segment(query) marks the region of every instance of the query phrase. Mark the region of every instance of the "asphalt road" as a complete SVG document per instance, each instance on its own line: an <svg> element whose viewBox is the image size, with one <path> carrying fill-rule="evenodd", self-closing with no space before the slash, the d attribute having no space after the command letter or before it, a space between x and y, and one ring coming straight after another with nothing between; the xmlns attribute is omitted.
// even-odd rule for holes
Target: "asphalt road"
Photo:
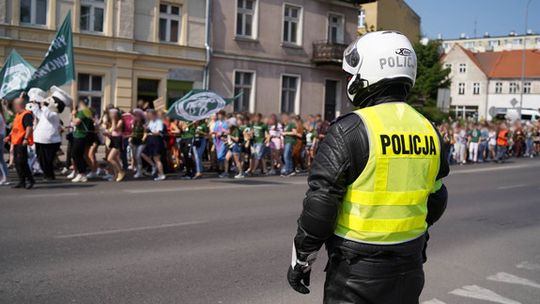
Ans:
<svg viewBox="0 0 540 304"><path fill-rule="evenodd" d="M169 180L161 183L149 181L130 181L122 183L95 182L83 185L63 183L42 185L31 191L0 188L0 303L153 303L255 303L321 303L326 255L322 251L314 271L311 296L302 296L289 289L285 279L296 221L306 187L305 177L283 178L249 178L242 181L211 179L196 181ZM540 304L540 160L523 160L504 165L485 165L454 167L452 174L446 181L451 197L446 215L432 230L426 267L426 285L421 301L431 304L473 304L477 303Z"/></svg>

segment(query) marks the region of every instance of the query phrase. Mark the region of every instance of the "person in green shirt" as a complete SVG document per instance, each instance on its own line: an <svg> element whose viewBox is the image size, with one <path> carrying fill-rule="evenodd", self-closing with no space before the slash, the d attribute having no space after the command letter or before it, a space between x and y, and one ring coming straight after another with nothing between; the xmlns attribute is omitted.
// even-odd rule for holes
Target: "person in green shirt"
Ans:
<svg viewBox="0 0 540 304"><path fill-rule="evenodd" d="M228 143L229 149L226 155L226 158L224 164L224 172L219 176L222 178L229 177L229 163L232 157L238 170L238 174L234 178L238 179L246 177L245 176L242 169L241 155L242 151L241 144L241 132L238 126L234 125L230 125L228 133Z"/></svg>
<svg viewBox="0 0 540 304"><path fill-rule="evenodd" d="M88 99L82 98L78 104L78 110L73 110L72 115L72 123L74 127L73 136L72 158L73 158L75 167L78 174L73 178L72 182L86 182L87 180L86 174L87 168L87 164L85 156L89 144L87 140L87 135L91 132L95 132L91 109L88 106Z"/></svg>
<svg viewBox="0 0 540 304"><path fill-rule="evenodd" d="M288 114L282 114L282 122L284 126L284 132L281 133L284 135L284 158L285 164L284 168L281 173L282 176L291 176L295 174L294 168L293 155L292 157L293 152L293 148L298 138L297 129L296 124L290 118Z"/></svg>
<svg viewBox="0 0 540 304"><path fill-rule="evenodd" d="M262 115L260 113L253 115L253 123L251 127L251 135L252 139L251 152L251 160L250 167L248 171L252 175L258 167L261 162L263 175L266 171L266 163L263 161L265 149L266 144L269 138L269 133L268 126L262 122Z"/></svg>
<svg viewBox="0 0 540 304"><path fill-rule="evenodd" d="M474 124L468 134L469 140L469 161L471 161L475 164L478 160L478 151L481 134L480 130L476 124Z"/></svg>
<svg viewBox="0 0 540 304"><path fill-rule="evenodd" d="M195 172L195 163L193 158L195 153L193 144L195 136L195 128L192 123L181 122L179 125L181 130L180 150L182 154L184 162L185 172L184 179L193 179Z"/></svg>
<svg viewBox="0 0 540 304"><path fill-rule="evenodd" d="M209 134L209 129L207 124L205 120L201 120L194 123L195 131L194 149L195 151L194 155L195 161L196 173L193 179L198 179L202 177L204 169L203 166L203 156L206 150L207 142Z"/></svg>

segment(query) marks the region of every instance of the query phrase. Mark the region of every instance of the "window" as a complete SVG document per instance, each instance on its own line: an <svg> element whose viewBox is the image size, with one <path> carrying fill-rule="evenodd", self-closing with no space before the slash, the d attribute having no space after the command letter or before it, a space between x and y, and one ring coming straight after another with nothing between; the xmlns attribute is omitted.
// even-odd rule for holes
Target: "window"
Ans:
<svg viewBox="0 0 540 304"><path fill-rule="evenodd" d="M458 94L460 95L464 95L465 93L465 83L459 83L458 86Z"/></svg>
<svg viewBox="0 0 540 304"><path fill-rule="evenodd" d="M468 41L470 42L465 42L464 44L464 48L469 49L473 49L475 46L475 42Z"/></svg>
<svg viewBox="0 0 540 304"><path fill-rule="evenodd" d="M175 43L179 41L180 31L181 14L181 10L180 6L164 4L160 4L159 34L159 40L163 42L171 42Z"/></svg>
<svg viewBox="0 0 540 304"><path fill-rule="evenodd" d="M256 7L256 0L237 0L237 10L236 31L236 35L255 39L255 31Z"/></svg>
<svg viewBox="0 0 540 304"><path fill-rule="evenodd" d="M467 64L465 63L461 63L459 66L459 72L462 73L466 73L467 68Z"/></svg>
<svg viewBox="0 0 540 304"><path fill-rule="evenodd" d="M243 94L234 101L234 112L247 112L251 110L250 108L252 96L252 92L254 84L254 72L241 72L235 71L234 89L234 97L241 93Z"/></svg>
<svg viewBox="0 0 540 304"><path fill-rule="evenodd" d="M100 115L102 110L103 86L102 80L102 76L97 75L93 75L80 73L77 78L78 84L78 92L79 98L85 98L89 100L89 105L94 111L95 115Z"/></svg>
<svg viewBox="0 0 540 304"><path fill-rule="evenodd" d="M491 40L488 42L490 47L495 47L500 46L500 40Z"/></svg>
<svg viewBox="0 0 540 304"><path fill-rule="evenodd" d="M531 82L525 82L523 85L523 93L526 94L530 94L531 92Z"/></svg>
<svg viewBox="0 0 540 304"><path fill-rule="evenodd" d="M281 104L281 113L294 113L297 105L298 99L299 77L295 76L282 76L282 81Z"/></svg>
<svg viewBox="0 0 540 304"><path fill-rule="evenodd" d="M299 34L301 30L301 9L302 8L290 5L285 5L284 9L283 30L283 42L293 44L300 45L300 36Z"/></svg>
<svg viewBox="0 0 540 304"><path fill-rule="evenodd" d="M452 64L448 63L446 65L445 63L445 68L450 70L451 72L452 68Z"/></svg>
<svg viewBox="0 0 540 304"><path fill-rule="evenodd" d="M103 32L104 22L104 11L105 5L104 0L82 0L80 10L80 31Z"/></svg>
<svg viewBox="0 0 540 304"><path fill-rule="evenodd" d="M473 83L473 95L479 95L480 93L480 83Z"/></svg>
<svg viewBox="0 0 540 304"><path fill-rule="evenodd" d="M519 46L523 44L523 39L519 38L515 39L512 41L514 46Z"/></svg>
<svg viewBox="0 0 540 304"><path fill-rule="evenodd" d="M20 22L25 24L40 25L46 25L47 21L47 0L21 0L20 5Z"/></svg>
<svg viewBox="0 0 540 304"><path fill-rule="evenodd" d="M144 79L140 78L138 79L137 80L137 99L146 101L151 102L155 101L159 96L159 89L160 81L155 79Z"/></svg>
<svg viewBox="0 0 540 304"><path fill-rule="evenodd" d="M518 83L514 82L511 82L509 88L509 93L513 94L518 93L519 89L519 87Z"/></svg>
<svg viewBox="0 0 540 304"><path fill-rule="evenodd" d="M501 94L503 90L503 83L501 82L496 82L495 85L495 93L497 94Z"/></svg>
<svg viewBox="0 0 540 304"><path fill-rule="evenodd" d="M344 19L342 15L334 14L329 14L328 27L328 42L336 44L343 44L344 42L344 24L343 19Z"/></svg>
<svg viewBox="0 0 540 304"><path fill-rule="evenodd" d="M358 17L358 28L365 28L366 26L366 15L365 10L361 9L359 12Z"/></svg>

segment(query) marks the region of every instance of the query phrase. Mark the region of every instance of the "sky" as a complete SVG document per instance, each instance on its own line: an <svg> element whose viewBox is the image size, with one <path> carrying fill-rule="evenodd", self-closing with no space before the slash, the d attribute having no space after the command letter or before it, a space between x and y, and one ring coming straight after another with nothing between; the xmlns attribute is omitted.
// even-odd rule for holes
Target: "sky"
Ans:
<svg viewBox="0 0 540 304"><path fill-rule="evenodd" d="M465 33L470 37L474 37L475 22L476 20L476 30L477 36L482 36L487 31L491 36L506 35L513 31L522 34L525 30L525 8L528 0L405 0L420 16L422 20L422 33L429 38L437 38L439 33L445 38L459 38L461 33ZM529 10L529 24L528 28L533 30L536 34L540 34L540 0L532 0Z"/></svg>

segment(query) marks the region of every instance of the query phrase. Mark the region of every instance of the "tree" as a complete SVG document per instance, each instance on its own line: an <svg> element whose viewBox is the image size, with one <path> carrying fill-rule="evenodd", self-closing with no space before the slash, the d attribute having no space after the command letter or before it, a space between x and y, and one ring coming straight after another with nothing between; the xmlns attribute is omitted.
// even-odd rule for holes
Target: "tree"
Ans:
<svg viewBox="0 0 540 304"><path fill-rule="evenodd" d="M445 115L436 108L437 93L439 88L448 88L451 83L449 76L450 69L444 68L440 60L440 52L441 46L439 41L434 40L430 40L427 44L417 43L413 46L417 55L417 77L415 85L409 97L409 103L424 106L419 110L434 121L438 121Z"/></svg>

